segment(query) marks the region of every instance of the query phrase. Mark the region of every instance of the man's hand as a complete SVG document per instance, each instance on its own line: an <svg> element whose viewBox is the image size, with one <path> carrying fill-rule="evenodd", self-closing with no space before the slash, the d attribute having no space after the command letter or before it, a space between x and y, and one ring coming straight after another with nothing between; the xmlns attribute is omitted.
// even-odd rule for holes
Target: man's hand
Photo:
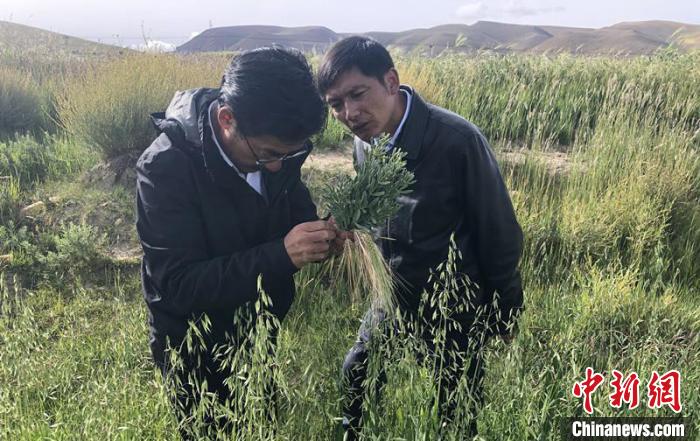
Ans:
<svg viewBox="0 0 700 441"><path fill-rule="evenodd" d="M336 229L326 221L320 220L318 221L308 222L296 225L284 238L284 242L285 248L293 264L300 269L305 265L311 262L316 262L326 258L330 247L329 242L336 238Z"/></svg>

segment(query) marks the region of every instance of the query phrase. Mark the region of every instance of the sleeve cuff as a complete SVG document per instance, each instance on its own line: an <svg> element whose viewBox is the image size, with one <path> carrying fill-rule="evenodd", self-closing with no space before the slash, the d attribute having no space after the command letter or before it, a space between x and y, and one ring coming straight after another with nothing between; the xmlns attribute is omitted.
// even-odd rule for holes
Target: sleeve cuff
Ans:
<svg viewBox="0 0 700 441"><path fill-rule="evenodd" d="M289 255L286 250L284 243L284 239L280 238L268 244L269 246L269 250L271 263L270 272L279 275L291 275L295 273L299 270L293 263Z"/></svg>

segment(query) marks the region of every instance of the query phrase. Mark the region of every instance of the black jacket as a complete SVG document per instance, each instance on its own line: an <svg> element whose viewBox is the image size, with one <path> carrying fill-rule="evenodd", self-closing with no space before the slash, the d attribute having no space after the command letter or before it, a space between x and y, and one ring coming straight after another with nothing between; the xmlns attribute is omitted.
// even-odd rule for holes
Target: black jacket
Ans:
<svg viewBox="0 0 700 441"><path fill-rule="evenodd" d="M500 310L506 317L519 310L523 303L521 280L517 267L522 249L522 233L494 156L486 140L477 127L456 114L423 101L419 95L406 86L401 86L412 93L411 109L395 145L407 153L407 168L414 173L415 182L407 196L401 198L402 209L378 235L389 239L378 242L387 261L406 286L398 291L400 304L409 311L417 310L422 292L429 289L427 282L430 271L446 260L450 237L454 231L456 244L462 256L459 269L481 288L476 291L476 306L492 303L494 290L500 294ZM354 154L356 163L363 161L363 142L356 137Z"/></svg>
<svg viewBox="0 0 700 441"><path fill-rule="evenodd" d="M316 210L308 191L300 179L300 169L307 156L287 160L279 173L263 172L263 185L267 200L250 187L224 160L213 141L208 122L208 106L219 92L213 89L196 89L177 93L165 114L154 114L153 119L161 134L143 153L137 162L137 229L143 249L142 280L144 295L150 312L151 344L162 350L167 336L173 344L179 343L185 334L188 320L196 320L205 312L212 321L212 341L221 340L226 333L232 331L234 311L258 297L257 278L262 273L263 287L273 302L272 312L281 318L288 311L295 293L293 276L296 270L283 244L284 237L295 224L317 219Z"/></svg>

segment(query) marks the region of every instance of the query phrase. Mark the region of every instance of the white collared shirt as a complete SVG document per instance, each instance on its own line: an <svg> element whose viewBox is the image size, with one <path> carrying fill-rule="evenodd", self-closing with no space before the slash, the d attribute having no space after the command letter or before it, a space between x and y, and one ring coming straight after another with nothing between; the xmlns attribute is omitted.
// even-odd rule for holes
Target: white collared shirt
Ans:
<svg viewBox="0 0 700 441"><path fill-rule="evenodd" d="M408 90L404 89L400 89L406 96L407 101L406 104L406 108L401 121L399 125L387 144L386 151L388 152L392 150L397 139L400 134L409 114L411 106L412 98L412 94Z"/></svg>
<svg viewBox="0 0 700 441"><path fill-rule="evenodd" d="M209 120L209 126L212 132L212 137L222 157L227 164L259 194L263 196L262 189L262 175L260 170L250 173L241 173L228 156L220 145L210 117ZM210 105L208 111L211 116L213 107L216 103L214 100Z"/></svg>

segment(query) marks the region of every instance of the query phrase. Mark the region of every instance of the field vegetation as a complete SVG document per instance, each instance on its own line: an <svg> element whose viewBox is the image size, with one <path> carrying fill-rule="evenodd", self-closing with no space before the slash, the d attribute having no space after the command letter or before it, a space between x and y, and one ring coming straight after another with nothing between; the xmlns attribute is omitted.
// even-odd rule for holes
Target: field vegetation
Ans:
<svg viewBox="0 0 700 441"><path fill-rule="evenodd" d="M463 115L479 126L492 143L526 237L522 265L526 303L516 340L510 345L494 340L488 344L484 407L478 421L481 437L490 440L559 440L559 418L584 415L581 402L570 391L589 366L611 378L611 370L639 373L641 406L633 411L609 407L607 384L594 395L595 415L672 415L669 409L652 410L646 407L646 384L652 372L681 371L683 412L700 431L700 73L700 54L667 53L628 59L489 55L397 59L402 82L412 85L425 99ZM129 439L169 440L177 437L178 422L170 406L169 391L153 366L148 348L146 308L140 291L138 242L134 226L133 182L99 174L105 163L132 161L155 137L147 114L165 109L175 89L217 85L229 56L130 55L100 59L43 60L0 54L0 439L22 440ZM244 329L253 351L222 348L237 392L239 439L325 440L340 436L341 365L367 306L334 289L315 266L296 275L298 294L293 308L282 324L267 315L263 295L255 324ZM366 439L433 440L437 423L430 363L418 363L414 353L425 349L400 333L376 356L388 359L388 386L381 400L368 400ZM335 163L310 161L303 174L324 216L323 185L349 169L334 164L350 158L347 132L333 120L316 139L315 157L330 156ZM278 411L270 418L268 375L276 378ZM470 418L465 414L445 438L460 440L459 430ZM441 268L442 286L448 286L454 267L449 262ZM555 153L566 160L566 168L553 169L548 161ZM268 353L272 330L279 330L276 354ZM204 405L200 415L219 415L224 409ZM466 383L459 399L470 398Z"/></svg>

